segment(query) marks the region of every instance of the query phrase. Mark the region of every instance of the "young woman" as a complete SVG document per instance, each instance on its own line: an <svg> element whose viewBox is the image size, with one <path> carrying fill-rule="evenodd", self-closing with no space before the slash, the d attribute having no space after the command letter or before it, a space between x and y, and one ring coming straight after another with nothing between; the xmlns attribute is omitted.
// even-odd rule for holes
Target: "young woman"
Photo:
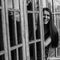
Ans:
<svg viewBox="0 0 60 60"><path fill-rule="evenodd" d="M46 8L43 8L43 16L44 28L44 34L45 42L44 40L45 50L45 57L49 57L48 56L49 47L51 46L52 48L56 48L58 45L58 39L59 41L58 36L58 32L56 28L52 19L52 15L50 9Z"/></svg>

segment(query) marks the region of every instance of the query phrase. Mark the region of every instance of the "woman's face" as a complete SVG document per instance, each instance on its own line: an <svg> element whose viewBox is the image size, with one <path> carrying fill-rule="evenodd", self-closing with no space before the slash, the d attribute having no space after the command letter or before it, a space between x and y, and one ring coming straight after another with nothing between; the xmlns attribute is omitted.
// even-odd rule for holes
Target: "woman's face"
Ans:
<svg viewBox="0 0 60 60"><path fill-rule="evenodd" d="M49 12L45 10L43 14L43 20L44 24L47 24L49 22L50 18L50 13Z"/></svg>

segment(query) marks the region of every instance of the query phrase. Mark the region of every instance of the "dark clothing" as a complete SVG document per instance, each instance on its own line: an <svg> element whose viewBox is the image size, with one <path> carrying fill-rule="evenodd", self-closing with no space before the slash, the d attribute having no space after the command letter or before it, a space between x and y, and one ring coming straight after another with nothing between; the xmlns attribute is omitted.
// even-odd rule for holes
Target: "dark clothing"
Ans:
<svg viewBox="0 0 60 60"><path fill-rule="evenodd" d="M56 26L55 28L56 32L52 31L52 34L50 33L49 24L50 23L44 25L44 35L45 41L50 35L51 37L51 43L50 43L53 48L56 48L58 46L58 42L59 38L57 28L56 30Z"/></svg>
<svg viewBox="0 0 60 60"><path fill-rule="evenodd" d="M58 32L57 32L50 38L52 38L51 41L52 39L51 44L52 48L56 48L58 46L59 36L58 37Z"/></svg>
<svg viewBox="0 0 60 60"><path fill-rule="evenodd" d="M49 25L50 24L44 24L44 36L45 40L50 36Z"/></svg>
<svg viewBox="0 0 60 60"><path fill-rule="evenodd" d="M48 24L44 24L44 36L45 42L47 39L50 35L49 24L48 22ZM45 56L46 60L47 60L49 50L49 46L50 44L46 47L45 48Z"/></svg>

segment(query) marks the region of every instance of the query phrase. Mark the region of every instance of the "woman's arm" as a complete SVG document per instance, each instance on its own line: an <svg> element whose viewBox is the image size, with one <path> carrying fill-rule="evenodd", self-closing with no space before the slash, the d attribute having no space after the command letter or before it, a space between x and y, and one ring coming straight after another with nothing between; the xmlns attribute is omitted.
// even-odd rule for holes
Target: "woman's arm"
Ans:
<svg viewBox="0 0 60 60"><path fill-rule="evenodd" d="M51 42L51 37L48 37L47 40L44 41L44 46L47 47Z"/></svg>

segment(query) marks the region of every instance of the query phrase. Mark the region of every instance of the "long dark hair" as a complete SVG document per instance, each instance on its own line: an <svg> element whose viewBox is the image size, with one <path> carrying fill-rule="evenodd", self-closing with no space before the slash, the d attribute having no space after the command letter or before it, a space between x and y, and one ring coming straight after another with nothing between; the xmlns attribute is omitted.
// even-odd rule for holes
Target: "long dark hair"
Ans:
<svg viewBox="0 0 60 60"><path fill-rule="evenodd" d="M50 35L52 40L51 45L52 43L52 47L57 47L58 45L58 33L57 29L54 24L54 20L52 18L52 14L50 9L48 8L43 8L43 14L44 12L44 11L48 11L50 14L50 18L49 25Z"/></svg>

